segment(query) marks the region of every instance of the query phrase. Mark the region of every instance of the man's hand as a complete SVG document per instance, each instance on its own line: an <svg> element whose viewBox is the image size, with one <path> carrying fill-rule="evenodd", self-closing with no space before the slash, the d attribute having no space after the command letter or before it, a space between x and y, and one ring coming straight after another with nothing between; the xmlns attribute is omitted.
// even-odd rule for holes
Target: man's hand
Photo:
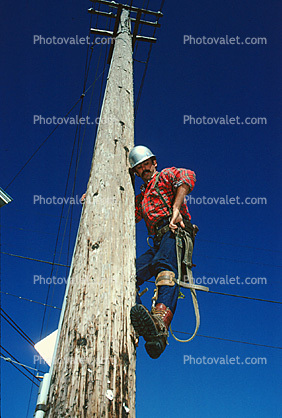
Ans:
<svg viewBox="0 0 282 418"><path fill-rule="evenodd" d="M182 228L185 228L185 224L184 224L182 216L180 212L180 208L184 200L185 196L189 191L189 186L184 184L183 184L178 187L175 198L173 206L173 211L171 220L169 226L173 233L179 227L175 224L179 223Z"/></svg>
<svg viewBox="0 0 282 418"><path fill-rule="evenodd" d="M184 224L182 216L179 210L180 209L174 208L173 211L172 217L170 222L169 227L172 231L173 232L179 227L175 224L179 223L182 228L185 228L185 224Z"/></svg>

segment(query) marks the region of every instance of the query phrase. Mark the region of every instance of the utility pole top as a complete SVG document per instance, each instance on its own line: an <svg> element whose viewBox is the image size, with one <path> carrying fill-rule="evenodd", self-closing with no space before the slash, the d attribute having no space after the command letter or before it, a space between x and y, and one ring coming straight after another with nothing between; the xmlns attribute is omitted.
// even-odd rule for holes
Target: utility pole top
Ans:
<svg viewBox="0 0 282 418"><path fill-rule="evenodd" d="M128 15L127 15L134 24L134 29L132 35L132 39L133 51L136 41L140 41L154 43L158 40L154 37L149 37L138 34L139 26L144 25L150 26L158 29L161 25L156 21L154 22L141 19L142 15L154 16L158 19L162 17L163 13L159 11L155 12L150 10L122 4L114 1L102 0L89 0L94 3L98 3L104 5L117 9L116 14L112 12L108 12L97 10L93 8L89 8L88 12L92 14L104 16L110 18L115 19L115 23L113 31L91 28L90 32L96 35L102 35L111 37L113 41L111 45L108 58L107 63L110 64L112 56L115 41L118 31L122 10L128 11ZM135 17L131 17L130 14L131 12L137 15Z"/></svg>

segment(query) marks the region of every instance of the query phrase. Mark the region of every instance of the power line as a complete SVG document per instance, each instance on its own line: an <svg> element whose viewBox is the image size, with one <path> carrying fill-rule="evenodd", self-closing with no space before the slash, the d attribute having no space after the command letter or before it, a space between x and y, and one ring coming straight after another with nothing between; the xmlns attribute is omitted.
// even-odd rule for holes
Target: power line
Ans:
<svg viewBox="0 0 282 418"><path fill-rule="evenodd" d="M147 58L143 75L141 82L135 107L135 119L137 114L137 113L140 101L143 88L144 84L145 78L147 71L150 58L153 44L151 42L150 45L149 50ZM161 6L160 7L160 11L162 11L164 4L165 0L162 0ZM155 37L155 35L157 27L154 28L153 37ZM159 19L158 17L157 22Z"/></svg>
<svg viewBox="0 0 282 418"><path fill-rule="evenodd" d="M227 293L212 291L210 289L208 293L218 294L221 295L234 297L246 299L252 300L265 302L278 304L282 304L282 302L280 301L268 300L260 298L257 298L246 296L234 294L231 294ZM155 282L150 280L149 280L145 282L155 284Z"/></svg>
<svg viewBox="0 0 282 418"><path fill-rule="evenodd" d="M88 88L87 90L83 91L83 92L80 97L62 119L62 122L57 122L57 123L55 127L48 135L41 144L33 153L22 167L12 179L6 187L5 190L9 189L8 188L14 181L23 170L34 157L42 147L56 130L58 127L64 123L64 119L68 116L77 105L85 96L92 86L100 77L103 73L101 73Z"/></svg>
<svg viewBox="0 0 282 418"><path fill-rule="evenodd" d="M268 300L260 298L257 298L245 296L233 294L231 294L220 292L213 291L209 290L209 293L217 294L222 295L234 297L246 299L260 301L265 302L278 304L282 304L282 302L280 301Z"/></svg>
<svg viewBox="0 0 282 418"><path fill-rule="evenodd" d="M70 172L72 164L75 146L77 139L79 150L80 130L80 126L76 128L74 142L69 169L68 173L66 186L65 191L66 196L70 176ZM88 63L89 44L87 48L86 58L84 79L83 86L83 92L85 89L88 77L93 50L93 47L91 50L91 55ZM60 232L63 215L64 205L63 205L61 213L56 241L52 266L51 275L53 271L55 263L54 262L57 250L58 241ZM44 312L43 316L41 329L40 334L40 338L42 335L46 313L47 303L48 299L50 290L50 284L48 287L46 298L46 302L44 305ZM62 240L61 249L59 260L61 259L62 248L65 236L66 230L67 225L69 217L69 209L66 220L64 232ZM98 64L95 76L95 82L89 87L92 87L92 93L91 100L92 98L95 84L99 77L104 74L105 68L103 70L101 74L97 78L97 73L99 65ZM83 102L85 94L81 96L81 104L79 112L80 116L82 114ZM72 192L74 192L75 185L75 181L78 167L78 162L76 158L76 164L75 177ZM31 401L32 387L29 400L27 411L27 417L28 415ZM89 30L90 31L92 19L91 15ZM80 147L80 153L83 143L83 139ZM53 300L54 292L53 288L53 292L51 300ZM84 138L86 128L85 126L83 138ZM65 265L68 269L71 266ZM49 316L47 322L47 324L49 320ZM97 20L96 23L97 26Z"/></svg>
<svg viewBox="0 0 282 418"><path fill-rule="evenodd" d="M282 265L269 264L257 262L253 262L245 260L232 259L221 257L207 256L209 255L201 254L197 253L197 256L208 258L224 260L225 261L230 261L239 263L243 263L256 265L260 265L264 266L281 268L282 266ZM3 254L11 256L25 259L38 262L49 264L56 266L65 267L70 267L70 265L62 264L48 261L44 260L36 259L35 258L18 255L5 252L0 252Z"/></svg>
<svg viewBox="0 0 282 418"><path fill-rule="evenodd" d="M85 125L81 142L80 144L81 127L82 126L78 125L75 133L75 137L71 159L66 185L65 194L66 196L70 175L74 152L77 138L77 153L75 167L74 179L73 181L71 195L74 195L75 188L78 169L82 147L84 142L86 130L86 125ZM66 230L70 213L70 207L69 207L62 240L60 253L59 258L59 262L61 257L63 245L66 233ZM56 254L61 222L63 214L64 206L63 204L61 215L59 227L55 249L54 254L54 259ZM93 48L90 57L87 73L85 73L85 78L84 85L86 84L89 71L90 67L91 57L92 59ZM88 117L90 112L90 108L94 92L95 84L93 84L92 88L92 92L89 104L88 111ZM99 58L96 69L95 78L96 80L99 67L102 50L101 49ZM70 242L70 238L72 222L73 206L71 212L69 235L69 244ZM82 113L83 104L83 100L82 100L79 113L79 117L81 117ZM53 288L51 299L51 305L54 297L55 288ZM46 300L46 305L49 296L50 286L49 284ZM104 64L102 82L103 83L104 74L105 70L105 62ZM47 328L50 317L50 310L47 320ZM44 317L45 319L46 308L45 306ZM50 275L51 277L53 270L53 265L52 267L52 271ZM69 251L69 245L68 247L68 253ZM106 52L107 55L107 49Z"/></svg>
<svg viewBox="0 0 282 418"><path fill-rule="evenodd" d="M10 363L13 363L30 369L38 372L38 369L36 369L32 367L28 366L13 360L12 359L8 357L3 357L1 354L0 357L1 358L6 361Z"/></svg>
<svg viewBox="0 0 282 418"><path fill-rule="evenodd" d="M259 265L271 267L276 267L281 268L282 266L282 265L266 264L267 263L254 262L243 260L232 259L221 257L207 256L209 255L201 254L197 253L197 256L208 258L223 260L228 261L240 263L244 263L256 265Z"/></svg>
<svg viewBox="0 0 282 418"><path fill-rule="evenodd" d="M72 151L70 164L68 173L66 186L65 191L66 196L69 180L75 146L77 138L77 132L78 134L78 143L79 145L80 131L80 125L78 131L78 126L76 129L73 147ZM85 91L86 84L87 82L90 65L91 60L93 51L93 48L92 50L89 62L87 65L89 49L89 44L87 48L86 58L84 79L83 86L83 91ZM52 265L51 276L53 271L55 263L54 262L56 254L61 225L63 217L64 204L63 206L60 217L59 225L56 240L53 261ZM46 298L46 302L44 305L44 310L41 329L40 333L40 337L42 336L44 324L46 313L47 303L49 295L50 289L50 284L48 287ZM105 67L102 73L97 78L97 71L96 71L94 83L86 90L88 91L93 86L93 91L97 80L104 73ZM68 222L69 216L69 209L68 211L61 247L61 251L62 253L62 248L66 231L66 227ZM82 115L83 101L85 94L83 94L80 99L81 99L81 104L79 112L79 115ZM28 405L27 412L27 417L29 412L32 392L32 386L31 389ZM90 31L92 19L91 15L89 30ZM53 293L51 301L53 300L54 292L53 288ZM74 179L73 192L75 185L75 181ZM71 266L65 265L68 269ZM77 163L76 165L76 171L77 173ZM74 177L76 178L76 172ZM59 258L59 260L61 256L61 252ZM47 323L49 319L48 316ZM98 65L97 68L98 71Z"/></svg>
<svg viewBox="0 0 282 418"><path fill-rule="evenodd" d="M35 344L31 339L13 319L1 308L0 309L3 312L1 313L0 311L0 314L4 320L5 319L23 338L33 347L33 349Z"/></svg>
<svg viewBox="0 0 282 418"><path fill-rule="evenodd" d="M0 344L0 348L6 352L12 359L19 363L20 363L16 357L14 356L7 350L1 345ZM25 374L22 370L17 367L14 363L10 362L10 364L11 364L18 370L26 377L30 380L35 384L38 386L35 382L30 379L30 377ZM34 378L36 378L39 382L40 380L40 379L32 373L31 373L29 369L28 369L23 365L22 364L23 369L27 372ZM3 354L4 353L0 354L3 355Z"/></svg>
<svg viewBox="0 0 282 418"><path fill-rule="evenodd" d="M209 290L209 292L207 293L216 294L227 296L234 297L251 300L259 301L268 303L281 304L282 304L282 302L281 301L269 300L260 298L256 298L248 296L239 295L235 294L231 294L222 292L218 292ZM20 296L12 294L8 292L0 291L0 293L10 296L18 298L18 299L38 304L49 307L54 309L61 310L59 307L48 304L30 299ZM153 283L155 283L151 281L147 282Z"/></svg>
<svg viewBox="0 0 282 418"><path fill-rule="evenodd" d="M10 364L14 367L23 375L28 379L35 385L38 387L39 387L39 384L36 383L19 368L13 363L15 362L9 361ZM1 358L4 359L6 359L2 356L1 354Z"/></svg>
<svg viewBox="0 0 282 418"><path fill-rule="evenodd" d="M263 344L254 343L238 340L229 339L225 338L210 336L198 334L196 335L199 337L214 339L225 341L238 343L256 346L269 348L276 349L282 349L282 347L278 346L267 345ZM179 332L177 333L191 335L193 334L191 333L180 331L173 330L173 332Z"/></svg>
<svg viewBox="0 0 282 418"><path fill-rule="evenodd" d="M268 249L255 247L245 245L241 245L237 244L224 242L212 240L207 239L197 238L197 241L201 241L206 242L216 243L224 245L232 246L241 248L245 248L257 250L271 252L275 252L279 253L282 252L281 250Z"/></svg>
<svg viewBox="0 0 282 418"><path fill-rule="evenodd" d="M2 294L3 294L15 297L21 300L23 300L34 303L38 304L52 308L59 310L61 310L62 309L55 306L49 305L42 302L35 301L24 297L15 295L7 292L1 291L0 292Z"/></svg>
<svg viewBox="0 0 282 418"><path fill-rule="evenodd" d="M5 252L0 252L3 254L11 256L28 260L38 262L54 265L62 267L70 267L69 265L61 264L44 260L37 259L29 257L17 255Z"/></svg>
<svg viewBox="0 0 282 418"><path fill-rule="evenodd" d="M36 230L29 228L25 228L21 227L9 226L5 225L4 224L5 228L10 229L14 229L22 231L35 232L40 234L40 235L44 234L45 235L56 235L53 233L44 231ZM1 227L4 225L0 225Z"/></svg>

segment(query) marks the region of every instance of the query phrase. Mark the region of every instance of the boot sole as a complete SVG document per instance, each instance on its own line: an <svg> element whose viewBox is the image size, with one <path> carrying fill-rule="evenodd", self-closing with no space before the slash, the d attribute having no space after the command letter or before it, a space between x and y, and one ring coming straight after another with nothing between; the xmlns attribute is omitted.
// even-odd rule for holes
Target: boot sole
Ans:
<svg viewBox="0 0 282 418"><path fill-rule="evenodd" d="M130 314L131 321L135 331L138 335L143 337L146 341L145 348L149 356L154 359L158 358L162 353L165 349L166 345L159 336L154 322L146 308L142 305L136 305L132 307Z"/></svg>
<svg viewBox="0 0 282 418"><path fill-rule="evenodd" d="M142 305L139 304L132 307L130 314L132 324L136 333L140 336L141 336L147 341L157 336L158 334L155 324L146 308Z"/></svg>

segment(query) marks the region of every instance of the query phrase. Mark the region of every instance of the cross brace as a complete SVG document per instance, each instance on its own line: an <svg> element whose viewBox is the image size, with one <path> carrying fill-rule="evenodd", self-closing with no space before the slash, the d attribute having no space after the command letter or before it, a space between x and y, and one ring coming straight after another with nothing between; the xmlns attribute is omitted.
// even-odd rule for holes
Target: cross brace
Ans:
<svg viewBox="0 0 282 418"><path fill-rule="evenodd" d="M109 36L113 38L113 42L111 44L107 63L110 64L112 56L114 46L115 38L117 34L122 8L137 13L135 18L131 18L130 20L135 22L132 38L133 48L134 48L136 41L143 41L148 42L155 43L157 39L153 37L138 35L138 29L140 24L144 24L156 27L160 27L160 25L157 21L153 22L142 20L141 19L142 14L148 14L157 16L159 18L164 15L160 12L156 12L150 11L144 9L126 5L112 1L104 0L90 0L95 3L100 3L112 7L117 8L117 15L112 12L105 12L96 10L92 8L88 9L88 13L100 15L111 18L115 18L115 23L113 31L104 30L93 28L90 29L90 32L96 35L100 35Z"/></svg>
<svg viewBox="0 0 282 418"><path fill-rule="evenodd" d="M94 3L98 3L106 5L110 7L117 8L121 5L123 9L129 10L133 12L138 12L140 9L143 14L147 14L154 15L160 18L161 17L163 16L163 13L159 11L157 12L152 11L141 8L136 7L132 6L124 5L120 3L116 3L115 1L101 0L89 0L92 1Z"/></svg>

